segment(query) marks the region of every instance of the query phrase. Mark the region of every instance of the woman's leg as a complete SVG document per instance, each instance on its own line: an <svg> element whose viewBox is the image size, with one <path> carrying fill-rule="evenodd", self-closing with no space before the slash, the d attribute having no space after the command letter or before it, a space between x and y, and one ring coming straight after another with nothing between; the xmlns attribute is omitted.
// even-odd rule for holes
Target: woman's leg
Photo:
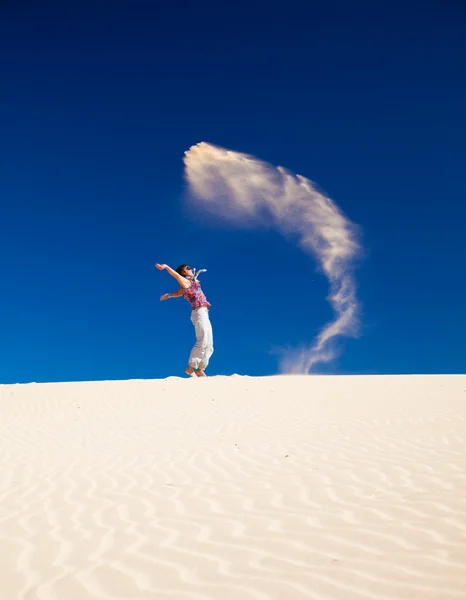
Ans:
<svg viewBox="0 0 466 600"><path fill-rule="evenodd" d="M212 327L207 309L205 312L205 316L203 319L203 324L205 332L206 342L205 351L202 359L199 364L198 370L196 371L198 375L204 375L204 371L207 367L209 363L209 360L212 355L214 351L213 344L213 332Z"/></svg>
<svg viewBox="0 0 466 600"><path fill-rule="evenodd" d="M199 369L205 362L205 358L207 354L211 355L214 350L210 351L212 344L212 330L208 316L208 312L206 308L202 308L192 312L191 319L195 328L196 336L196 341L193 347L189 358L187 371L192 369L195 371Z"/></svg>

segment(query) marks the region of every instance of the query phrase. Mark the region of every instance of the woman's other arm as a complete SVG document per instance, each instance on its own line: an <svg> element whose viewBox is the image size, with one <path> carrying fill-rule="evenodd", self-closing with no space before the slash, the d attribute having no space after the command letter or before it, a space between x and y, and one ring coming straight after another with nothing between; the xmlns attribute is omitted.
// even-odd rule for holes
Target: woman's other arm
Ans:
<svg viewBox="0 0 466 600"><path fill-rule="evenodd" d="M163 301L172 298L181 297L183 293L181 287L180 289L173 293L168 293L161 296L160 300Z"/></svg>

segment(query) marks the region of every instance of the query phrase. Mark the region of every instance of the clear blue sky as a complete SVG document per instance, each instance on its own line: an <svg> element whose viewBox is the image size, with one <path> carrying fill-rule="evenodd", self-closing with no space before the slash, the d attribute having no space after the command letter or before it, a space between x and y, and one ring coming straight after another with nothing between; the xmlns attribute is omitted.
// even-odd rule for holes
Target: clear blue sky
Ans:
<svg viewBox="0 0 466 600"><path fill-rule="evenodd" d="M466 7L461 1L405 2L241 2L13 2L0 4L0 266L0 379L1 383L163 377L182 374L194 336L188 303L182 299L159 303L160 294L176 289L175 281L152 266L159 260L175 267L182 262L209 269L201 281L211 306L216 348L209 374L275 374L278 366L271 347L309 342L330 317L326 282L310 258L272 231L242 231L214 226L185 210L182 153L200 140L254 155L311 178L362 228L365 256L356 274L363 309L361 338L343 341L341 358L325 368L325 373L445 373L466 372Z"/></svg>

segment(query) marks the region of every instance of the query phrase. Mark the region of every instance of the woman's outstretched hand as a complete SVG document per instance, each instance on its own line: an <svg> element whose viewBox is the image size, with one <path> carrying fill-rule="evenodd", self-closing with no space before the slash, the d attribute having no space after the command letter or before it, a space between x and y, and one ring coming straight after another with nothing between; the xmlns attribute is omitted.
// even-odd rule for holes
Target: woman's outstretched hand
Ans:
<svg viewBox="0 0 466 600"><path fill-rule="evenodd" d="M168 267L167 266L166 264L158 264L158 263L154 266L158 269L160 270L164 270Z"/></svg>
<svg viewBox="0 0 466 600"><path fill-rule="evenodd" d="M163 301L167 300L170 296L171 295L167 293L167 294L162 295L160 298L161 301Z"/></svg>

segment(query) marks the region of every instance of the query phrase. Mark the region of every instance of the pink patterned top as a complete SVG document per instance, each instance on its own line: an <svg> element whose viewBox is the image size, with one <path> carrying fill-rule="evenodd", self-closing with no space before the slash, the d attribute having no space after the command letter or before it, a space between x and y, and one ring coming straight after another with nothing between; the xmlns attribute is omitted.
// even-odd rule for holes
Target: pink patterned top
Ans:
<svg viewBox="0 0 466 600"><path fill-rule="evenodd" d="M181 288L182 294L185 299L191 304L192 310L195 310L203 306L210 307L211 305L207 300L205 295L202 291L200 284L196 279L186 278L191 281L191 285L188 289Z"/></svg>

